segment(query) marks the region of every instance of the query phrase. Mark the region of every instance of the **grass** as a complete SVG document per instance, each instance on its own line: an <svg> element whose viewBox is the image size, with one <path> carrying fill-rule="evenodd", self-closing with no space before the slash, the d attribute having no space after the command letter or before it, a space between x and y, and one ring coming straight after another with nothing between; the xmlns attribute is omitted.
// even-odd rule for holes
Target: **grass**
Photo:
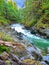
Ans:
<svg viewBox="0 0 49 65"><path fill-rule="evenodd" d="M4 41L10 41L10 42L14 41L13 38L12 39L10 35L7 35L2 32L0 32L0 39L2 39Z"/></svg>

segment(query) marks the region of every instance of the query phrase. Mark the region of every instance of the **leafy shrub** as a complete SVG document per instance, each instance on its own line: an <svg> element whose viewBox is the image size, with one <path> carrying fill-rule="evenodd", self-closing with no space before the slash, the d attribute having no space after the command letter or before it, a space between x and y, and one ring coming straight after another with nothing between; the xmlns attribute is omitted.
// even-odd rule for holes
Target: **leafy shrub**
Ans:
<svg viewBox="0 0 49 65"><path fill-rule="evenodd" d="M5 46L1 45L0 46L0 53L5 52L3 51L10 52L9 48Z"/></svg>
<svg viewBox="0 0 49 65"><path fill-rule="evenodd" d="M11 23L11 21L14 22L18 21L16 22L20 21L20 15L19 17L20 14L18 10L15 2L12 2L12 0L8 1L4 0L1 0L0 3L0 24L9 25L7 24Z"/></svg>
<svg viewBox="0 0 49 65"><path fill-rule="evenodd" d="M2 39L5 41L13 41L13 39L9 36L11 35L4 35Z"/></svg>
<svg viewBox="0 0 49 65"><path fill-rule="evenodd" d="M0 17L0 25L7 25L11 22L10 21L1 16Z"/></svg>
<svg viewBox="0 0 49 65"><path fill-rule="evenodd" d="M2 39L4 41L14 41L13 38L12 39L10 35L6 35L2 32L0 32L0 39Z"/></svg>

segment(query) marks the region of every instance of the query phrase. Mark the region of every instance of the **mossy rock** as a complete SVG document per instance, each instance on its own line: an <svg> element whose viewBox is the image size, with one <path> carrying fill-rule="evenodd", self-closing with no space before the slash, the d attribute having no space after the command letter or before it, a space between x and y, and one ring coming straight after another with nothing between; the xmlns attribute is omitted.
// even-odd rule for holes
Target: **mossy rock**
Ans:
<svg viewBox="0 0 49 65"><path fill-rule="evenodd" d="M11 65L11 62L8 60L5 61L6 65Z"/></svg>
<svg viewBox="0 0 49 65"><path fill-rule="evenodd" d="M12 41L10 42L14 41L12 37L11 39L11 36L3 33L4 32L0 32L0 39L2 39L4 41Z"/></svg>
<svg viewBox="0 0 49 65"><path fill-rule="evenodd" d="M31 65L42 65L39 61L28 59L23 60L24 63L27 63Z"/></svg>

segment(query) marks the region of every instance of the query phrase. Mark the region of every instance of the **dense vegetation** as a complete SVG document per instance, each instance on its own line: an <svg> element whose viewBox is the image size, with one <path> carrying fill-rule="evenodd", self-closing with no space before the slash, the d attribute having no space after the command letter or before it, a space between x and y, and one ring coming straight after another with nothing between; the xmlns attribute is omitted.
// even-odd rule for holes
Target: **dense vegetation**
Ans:
<svg viewBox="0 0 49 65"><path fill-rule="evenodd" d="M8 35L2 32L0 32L0 39L4 41L14 42L12 41L14 41L8 33Z"/></svg>
<svg viewBox="0 0 49 65"><path fill-rule="evenodd" d="M48 40L49 36L49 0L26 0L24 4L25 4L25 7L23 8L18 8L16 3L15 1L17 0L0 0L0 65L35 65L33 64L38 65L49 65L49 60L48 62L49 58L49 38ZM23 27L22 29L20 25L18 29L17 28L17 27L14 29L11 29L9 25L14 23L20 23L25 25L23 26L27 26L25 27L32 30L28 30L26 29L22 26ZM15 29L20 30L20 34L19 31L17 32ZM35 35L33 34L32 33L32 32L36 34ZM43 38L47 38L48 39L43 39ZM26 39L26 40L24 39L25 37ZM45 55L45 60L44 58ZM21 32L22 30L22 34ZM31 41L31 45L30 43ZM44 33L45 32L47 33Z"/></svg>
<svg viewBox="0 0 49 65"><path fill-rule="evenodd" d="M9 52L11 50L7 47L2 45L2 47L0 44L0 53L5 52L3 51Z"/></svg>
<svg viewBox="0 0 49 65"><path fill-rule="evenodd" d="M24 11L23 16L24 14L24 17L22 21L25 25L29 27L36 24L36 23L39 24L35 26L38 27L42 27L44 24L44 27L48 27L49 21L49 0L27 0L26 3L26 8L22 11Z"/></svg>
<svg viewBox="0 0 49 65"><path fill-rule="evenodd" d="M21 9L18 9L15 1L14 3L12 0L9 0L7 3L7 0L1 0L0 3L0 23L1 21L0 25L1 23L5 25L13 22L19 22L24 24L25 26L29 27L35 25L37 28L40 27L38 28L43 27L41 26L45 27L48 27L49 25L48 26L49 22L49 0L26 0L25 4L25 8ZM36 25L36 23L37 23L37 24ZM44 25L45 26L43 26L43 25Z"/></svg>
<svg viewBox="0 0 49 65"><path fill-rule="evenodd" d="M13 1L11 0L7 2L6 0L0 0L0 24L4 24L5 25L13 22L14 20L14 22L17 21L17 23L19 19L20 21L19 12L18 10L15 2L11 2Z"/></svg>

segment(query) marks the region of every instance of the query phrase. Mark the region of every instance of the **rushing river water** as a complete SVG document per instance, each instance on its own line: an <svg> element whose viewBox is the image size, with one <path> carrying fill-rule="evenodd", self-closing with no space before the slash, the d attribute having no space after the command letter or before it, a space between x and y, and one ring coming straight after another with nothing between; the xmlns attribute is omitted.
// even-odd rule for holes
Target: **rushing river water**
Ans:
<svg viewBox="0 0 49 65"><path fill-rule="evenodd" d="M28 30L21 24L12 24L11 27L11 29L13 29L19 33L23 34L22 35L22 37L23 39L28 41L32 43L33 44L34 44L38 47L42 49L47 49L45 48L49 47L49 40L44 39L36 36L33 34L31 34L30 30Z"/></svg>

